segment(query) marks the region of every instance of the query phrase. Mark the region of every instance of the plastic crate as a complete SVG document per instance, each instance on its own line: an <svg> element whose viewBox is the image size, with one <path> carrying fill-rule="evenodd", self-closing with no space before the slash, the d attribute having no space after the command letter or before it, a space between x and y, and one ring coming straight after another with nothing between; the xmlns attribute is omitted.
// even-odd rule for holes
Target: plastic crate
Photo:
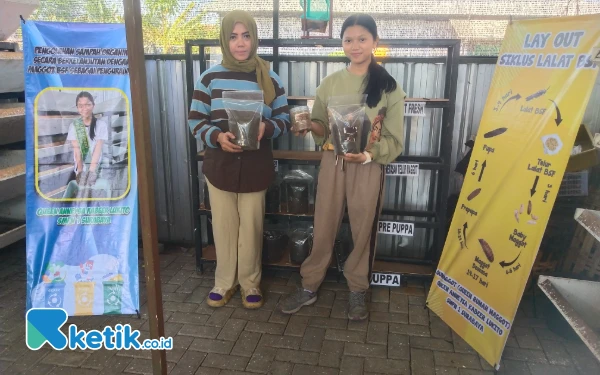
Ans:
<svg viewBox="0 0 600 375"><path fill-rule="evenodd" d="M557 196L588 196L588 186L589 172L586 170L579 172L569 172L565 173Z"/></svg>

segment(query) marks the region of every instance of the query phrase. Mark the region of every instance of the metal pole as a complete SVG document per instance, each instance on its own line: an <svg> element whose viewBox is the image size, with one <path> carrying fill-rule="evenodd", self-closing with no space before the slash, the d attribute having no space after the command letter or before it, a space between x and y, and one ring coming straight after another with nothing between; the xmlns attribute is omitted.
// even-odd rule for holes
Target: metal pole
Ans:
<svg viewBox="0 0 600 375"><path fill-rule="evenodd" d="M310 32L306 30L308 30L307 10L307 0L304 0L304 9L303 7L304 20L301 22L305 22L306 28L307 29L303 31L303 36L300 38L309 38L310 36Z"/></svg>
<svg viewBox="0 0 600 375"><path fill-rule="evenodd" d="M187 99L188 109L191 106L195 81L194 83L193 68L193 54L192 49L193 47L187 39L185 42L185 47L186 79Z"/></svg>
<svg viewBox="0 0 600 375"><path fill-rule="evenodd" d="M273 0L273 39L275 40L279 39L279 4L280 4L279 0Z"/></svg>
<svg viewBox="0 0 600 375"><path fill-rule="evenodd" d="M138 188L142 233L143 249L148 300L148 307L150 335L151 339L159 339L164 336L164 323L160 275L160 267L158 251L156 215L154 201L154 180L149 126L147 89L140 0L123 0L129 64L132 111L135 139L135 145L137 153L136 161L138 176ZM152 350L152 357L153 375L167 375L167 369L166 352Z"/></svg>
<svg viewBox="0 0 600 375"><path fill-rule="evenodd" d="M200 186L198 162L197 157L198 150L197 143L197 139L193 136L191 132L188 132L189 142L189 152L190 150L189 161L190 173L192 182L191 185L193 214L194 216L194 233L196 260L196 271L203 274L202 247L202 232L201 228L202 224L199 212L200 204L199 193L203 186ZM189 40L186 40L185 45L186 77L187 99L187 108L191 108L191 104L193 99L194 86L195 84L193 70L193 47ZM199 50L203 50L203 45Z"/></svg>
<svg viewBox="0 0 600 375"><path fill-rule="evenodd" d="M329 9L330 13L329 24L329 31L328 29L329 35L329 39L332 39L333 37L333 21L334 17L333 12L333 0L330 0L330 5Z"/></svg>
<svg viewBox="0 0 600 375"><path fill-rule="evenodd" d="M438 217L437 219L440 224L437 235L436 246L436 251L433 255L435 264L439 261L445 243L447 232L446 223L447 201L449 188L450 170L450 163L452 151L452 141L454 125L454 119L456 95L460 49L460 41L456 41L453 45L449 46L447 50L446 77L444 91L444 97L449 99L449 107L443 109L442 125L441 130L440 157L442 158L443 168L438 172L439 180L439 188L437 191L437 205Z"/></svg>
<svg viewBox="0 0 600 375"><path fill-rule="evenodd" d="M279 39L279 0L273 0L273 39L276 41ZM276 42L275 44L273 50L273 71L277 74L279 74L279 62L280 64L279 55L279 48Z"/></svg>

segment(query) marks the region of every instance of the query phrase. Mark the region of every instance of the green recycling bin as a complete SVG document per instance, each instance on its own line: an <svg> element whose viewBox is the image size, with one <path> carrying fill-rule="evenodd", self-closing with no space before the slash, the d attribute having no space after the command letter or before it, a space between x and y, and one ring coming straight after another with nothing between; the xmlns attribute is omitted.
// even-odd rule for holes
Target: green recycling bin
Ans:
<svg viewBox="0 0 600 375"><path fill-rule="evenodd" d="M122 294L123 281L103 281L104 307L104 314L121 314L121 310L122 304L121 302Z"/></svg>

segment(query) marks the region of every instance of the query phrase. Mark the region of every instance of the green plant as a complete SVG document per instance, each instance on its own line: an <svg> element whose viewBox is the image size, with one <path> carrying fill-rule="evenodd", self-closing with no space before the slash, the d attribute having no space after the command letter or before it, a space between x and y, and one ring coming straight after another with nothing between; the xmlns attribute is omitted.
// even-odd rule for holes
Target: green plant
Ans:
<svg viewBox="0 0 600 375"><path fill-rule="evenodd" d="M217 38L219 30L217 25L207 25L203 20L207 12L198 10L199 5L191 1L184 9L180 10L180 0L142 0L142 24L144 35L145 52L150 53L162 54L183 53L186 39L210 39ZM121 1L115 0L40 0L40 5L31 18L33 20L63 22L112 23L124 23Z"/></svg>

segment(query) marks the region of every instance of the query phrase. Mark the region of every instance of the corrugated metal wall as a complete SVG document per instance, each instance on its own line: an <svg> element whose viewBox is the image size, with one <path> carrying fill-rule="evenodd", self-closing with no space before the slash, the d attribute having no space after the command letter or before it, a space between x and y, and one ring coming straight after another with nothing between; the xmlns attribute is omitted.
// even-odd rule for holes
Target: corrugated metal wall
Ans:
<svg viewBox="0 0 600 375"><path fill-rule="evenodd" d="M159 234L159 240L165 242L176 242L193 243L193 213L191 194L191 181L189 169L189 143L188 139L189 129L186 122L188 108L186 96L184 63L177 61L146 61L148 93L152 142L153 160L155 168L155 188L156 210Z"/></svg>
<svg viewBox="0 0 600 375"><path fill-rule="evenodd" d="M147 71L149 108L151 112L152 142L156 181L156 205L160 240L166 242L193 243L193 210L191 202L191 180L189 170L189 153L185 72L185 62L176 60L148 60L146 64ZM458 79L454 125L452 163L453 167L466 151L464 143L477 132L496 65L490 64L469 63L460 65ZM410 97L434 98L443 96L445 71L445 65L430 63L395 63L384 65L401 85ZM429 193L429 186L436 183L431 171L421 171L419 178L393 177L387 179L385 208L420 210L432 209ZM279 74L290 96L314 95L319 81L328 74L344 67L344 63L316 63L281 62ZM427 109L426 117L406 118L406 154L432 156L437 155L440 142L440 125L442 113L441 109ZM414 238L381 235L378 250L380 254L411 258L423 258L428 247L427 238L433 234L423 229L417 231ZM584 120L593 133L600 131L600 80L598 78ZM309 135L303 139L290 136L280 139L280 149L313 150L315 145ZM459 191L461 182L457 174L451 173L450 193ZM199 74L199 65L197 61L193 69L196 78Z"/></svg>

